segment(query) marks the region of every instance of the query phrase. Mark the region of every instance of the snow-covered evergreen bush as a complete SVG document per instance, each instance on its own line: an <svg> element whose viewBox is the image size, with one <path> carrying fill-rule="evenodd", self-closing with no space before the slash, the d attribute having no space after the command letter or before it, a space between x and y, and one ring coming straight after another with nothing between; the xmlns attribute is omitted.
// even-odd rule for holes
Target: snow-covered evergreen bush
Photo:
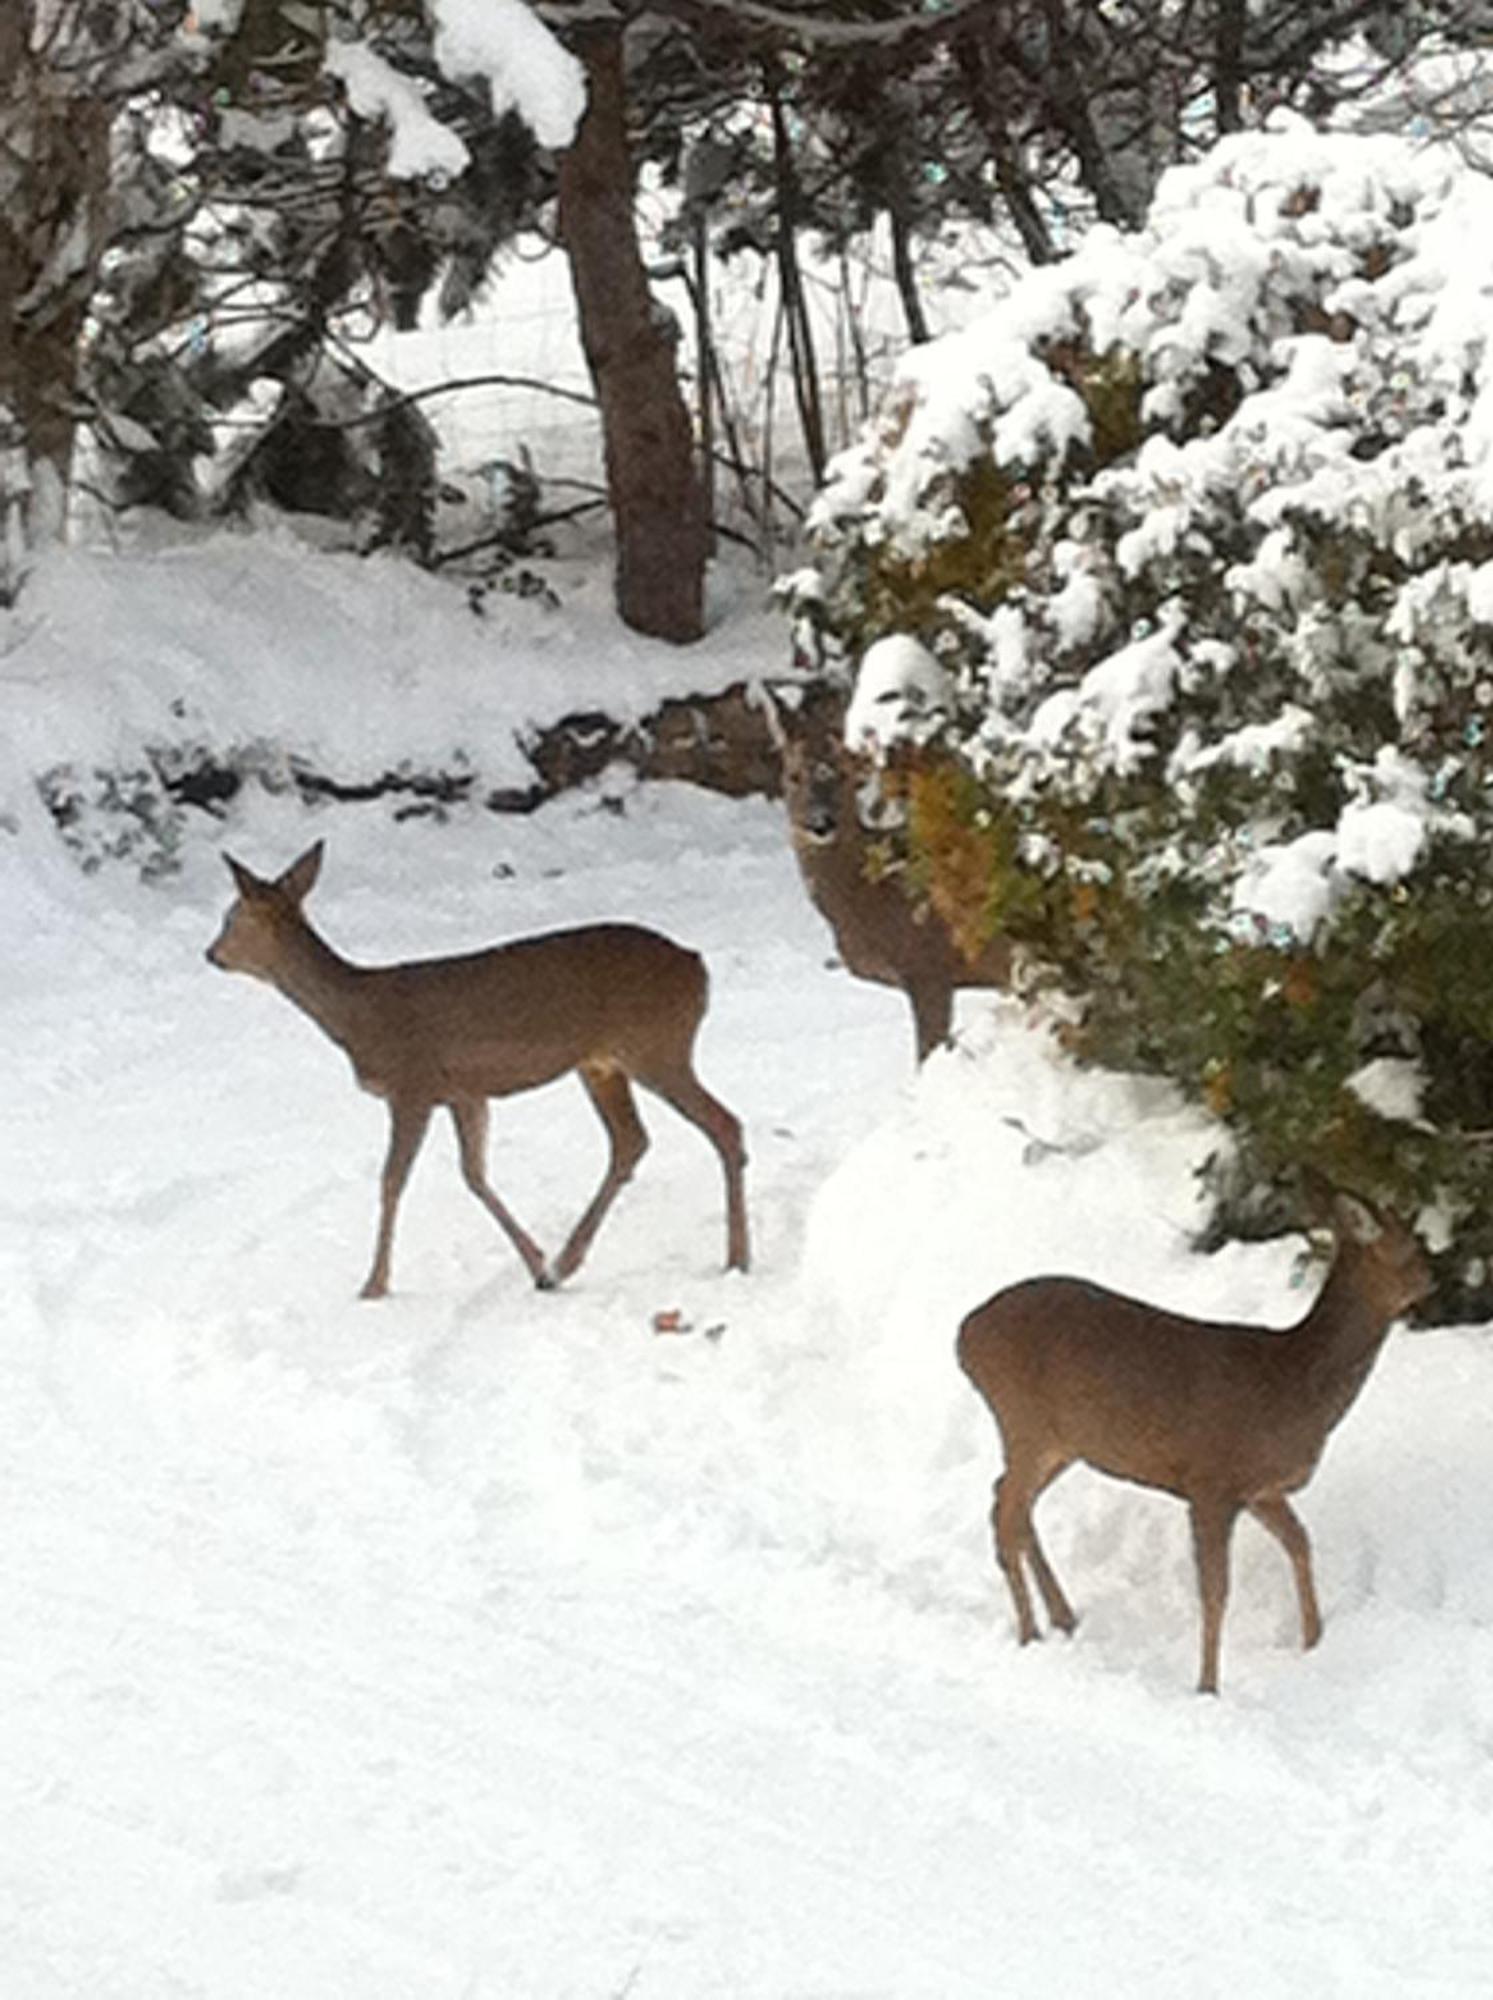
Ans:
<svg viewBox="0 0 1493 2000"><path fill-rule="evenodd" d="M185 817L162 783L159 769L151 760L122 768L94 767L84 771L70 764L56 765L40 775L37 788L64 841L86 872L93 872L110 862L125 862L137 869L143 880L155 880L175 872L178 866Z"/></svg>
<svg viewBox="0 0 1493 2000"><path fill-rule="evenodd" d="M836 461L812 515L816 562L787 583L804 639L861 670L849 728L897 754L914 882L971 937L1006 926L1086 1000L1082 1044L1099 1059L1152 1066L1184 1081L1232 1125L1252 1185L1281 1184L1304 1166L1430 1219L1445 1242L1443 1303L1493 1292L1493 442L1493 186L1447 151L1385 137L1322 136L1295 124L1224 141L1202 162L1167 175L1143 232L1096 230L1066 264L1033 272L979 324L908 355L890 405L858 446Z"/></svg>

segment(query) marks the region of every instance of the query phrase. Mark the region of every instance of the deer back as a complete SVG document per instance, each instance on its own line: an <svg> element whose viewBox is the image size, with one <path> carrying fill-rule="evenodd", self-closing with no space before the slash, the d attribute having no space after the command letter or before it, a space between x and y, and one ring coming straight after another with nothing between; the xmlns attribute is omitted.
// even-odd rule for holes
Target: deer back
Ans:
<svg viewBox="0 0 1493 2000"><path fill-rule="evenodd" d="M1273 1487L1291 1489L1308 1479L1328 1435L1362 1388L1392 1321L1429 1290L1430 1274L1413 1234L1392 1218L1372 1216L1355 1203L1356 1222L1341 1221L1333 1265L1314 1305L1295 1326L1283 1328L1197 1320L1077 1279L1043 1277L1008 1287L966 1318L957 1341L960 1364L993 1412L1004 1434L1017 1434L1064 1458L1079 1458L1118 1477L1184 1494L1211 1485L1245 1494Z"/></svg>
<svg viewBox="0 0 1493 2000"><path fill-rule="evenodd" d="M250 973L277 987L345 1049L363 1086L378 1095L441 1101L455 1095L501 1095L536 1086L587 1062L642 1075L671 1070L691 1047L708 1000L706 971L698 954L641 925L595 924L450 956L375 966L352 965L327 944L307 918L302 904L317 879L322 851L320 842L276 880L262 880L228 856L238 895L207 955L219 968Z"/></svg>

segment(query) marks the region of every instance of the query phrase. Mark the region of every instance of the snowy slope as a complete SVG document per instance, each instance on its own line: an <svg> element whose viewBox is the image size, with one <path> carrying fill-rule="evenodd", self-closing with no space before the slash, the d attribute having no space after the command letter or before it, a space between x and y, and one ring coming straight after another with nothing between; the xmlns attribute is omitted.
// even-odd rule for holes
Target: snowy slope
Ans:
<svg viewBox="0 0 1493 2000"><path fill-rule="evenodd" d="M1042 1502L1045 1536L1083 1620L1075 1639L1018 1651L985 1528L995 1434L951 1362L959 1314L1009 1278L1062 1265L1191 1309L1289 1319L1306 1297L1289 1245L1195 1259L1185 1248L1202 1126L1159 1089L1072 1073L1007 1005L965 997L962 1043L913 1082L905 1007L827 967L828 939L800 892L775 808L617 779L518 821L461 810L442 824L255 793L190 843L182 875L155 887L74 872L28 806L0 839L0 890L12 945L0 1005L8 1084L0 1138L0 1510L0 1988L18 2000L178 1996L454 2000L892 2000L999 1995L1473 1995L1493 1987L1492 1347L1483 1332L1397 1333L1305 1498L1328 1629L1316 1653L1299 1653L1286 1565L1251 1523L1240 1527L1220 1701L1195 1697L1197 1614L1183 1514L1173 1503L1074 1472ZM458 1178L448 1132L434 1132L405 1201L390 1300L360 1305L384 1120L332 1046L275 994L203 963L228 892L218 845L268 870L323 835L329 856L311 911L352 956L437 952L601 915L651 921L706 952L714 981L700 1070L748 1124L756 1268L724 1276L720 1175L698 1136L660 1107L653 1149L570 1288L539 1296ZM556 1244L601 1171L600 1132L576 1084L495 1106L492 1178L544 1245ZM307 726L397 737L402 680L366 667L356 715L329 699ZM12 672L6 701L55 750L67 703ZM118 664L75 718L80 741L119 723ZM149 634L160 605L124 592L109 629ZM330 600L320 620L330 687L351 672ZM240 657L274 658L274 600ZM387 630L405 602L368 599L368 623ZM654 1334L658 1310L678 1309L691 1331ZM254 723L252 677L231 697Z"/></svg>
<svg viewBox="0 0 1493 2000"><path fill-rule="evenodd" d="M782 664L782 629L760 586L724 575L713 578L717 628L698 648L665 647L624 630L615 618L608 570L592 558L544 562L565 600L562 613L537 600L495 595L490 616L473 616L461 589L392 556L358 560L315 551L285 530L264 534L214 532L196 545L135 546L105 561L84 551L60 551L36 569L17 611L0 624L0 688L8 697L6 744L0 747L0 810L10 805L7 764L36 772L63 761L125 764L149 745L183 750L201 743L221 754L263 743L318 763L346 784L370 780L407 759L428 768L464 755L484 787L528 787L535 775L517 740L570 713L603 707L619 722L635 721L669 698L710 690Z"/></svg>

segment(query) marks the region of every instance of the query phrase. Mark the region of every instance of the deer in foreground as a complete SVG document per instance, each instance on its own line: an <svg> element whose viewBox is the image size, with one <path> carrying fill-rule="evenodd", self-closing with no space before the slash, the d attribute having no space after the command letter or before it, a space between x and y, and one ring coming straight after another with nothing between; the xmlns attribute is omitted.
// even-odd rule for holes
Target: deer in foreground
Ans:
<svg viewBox="0 0 1493 2000"><path fill-rule="evenodd" d="M840 691L821 686L807 690L796 710L770 702L767 712L781 755L785 798L797 861L811 899L832 928L843 964L858 978L903 989L912 1009L919 1063L949 1038L956 987L1006 988L1011 980L1011 949L1005 940L996 937L973 962L965 956L943 919L930 907L916 908L894 876L873 877L867 872L873 835L861 824L856 797L866 774L866 761L847 750L843 738L846 699Z"/></svg>
<svg viewBox="0 0 1493 2000"><path fill-rule="evenodd" d="M1279 1540L1293 1567L1305 1647L1314 1646L1322 1631L1307 1533L1285 1497L1309 1481L1329 1436L1364 1386L1393 1320L1430 1292L1431 1275L1414 1235L1398 1221L1341 1194L1332 1203L1336 1251L1324 1287L1302 1321L1286 1329L1193 1320L1071 1278L1041 1277L1004 1289L963 1320L956 1343L959 1363L994 1415L1006 1455L992 1510L996 1558L1012 1593L1022 1645L1039 1636L1022 1564L1029 1565L1053 1625L1071 1633L1076 1619L1034 1532L1031 1509L1041 1492L1076 1459L1113 1476L1174 1494L1189 1504L1202 1607L1201 1692L1216 1693L1232 1526L1243 1509Z"/></svg>
<svg viewBox="0 0 1493 2000"><path fill-rule="evenodd" d="M464 955L370 967L345 961L310 925L301 908L320 871L323 849L319 841L273 881L224 856L239 893L207 955L214 965L265 979L313 1019L348 1055L360 1086L388 1101L390 1124L375 1252L362 1297L386 1295L397 1205L435 1108L445 1105L453 1119L465 1183L497 1221L540 1289L562 1282L580 1266L604 1217L649 1145L630 1086L635 1082L668 1102L706 1135L720 1157L726 1185L728 1268L746 1270L749 1258L743 1175L745 1160L740 1123L697 1079L692 1046L707 1005L707 973L701 957L653 931L625 924L595 925L528 938ZM612 1150L607 1172L552 1265L488 1184L485 1165L488 1101L535 1087L576 1070L606 1128Z"/></svg>

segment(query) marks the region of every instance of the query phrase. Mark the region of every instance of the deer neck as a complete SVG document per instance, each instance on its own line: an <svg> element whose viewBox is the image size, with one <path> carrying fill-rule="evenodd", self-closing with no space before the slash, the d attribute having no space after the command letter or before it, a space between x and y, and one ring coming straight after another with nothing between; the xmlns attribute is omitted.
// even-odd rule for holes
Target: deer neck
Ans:
<svg viewBox="0 0 1493 2000"><path fill-rule="evenodd" d="M1293 1343L1312 1387L1327 1406L1324 1412L1329 1428L1347 1410L1363 1385L1388 1334L1394 1316L1385 1311L1351 1248L1340 1247L1321 1293L1296 1330Z"/></svg>
<svg viewBox="0 0 1493 2000"><path fill-rule="evenodd" d="M273 972L272 981L278 989L341 1046L349 1049L357 1042L368 1015L368 971L344 959L304 921L289 935L286 946Z"/></svg>
<svg viewBox="0 0 1493 2000"><path fill-rule="evenodd" d="M865 858L867 839L858 819L853 791L848 790L840 802L833 833L826 839L817 839L798 828L794 828L800 860L809 883L838 896L858 892L863 895L866 889Z"/></svg>

